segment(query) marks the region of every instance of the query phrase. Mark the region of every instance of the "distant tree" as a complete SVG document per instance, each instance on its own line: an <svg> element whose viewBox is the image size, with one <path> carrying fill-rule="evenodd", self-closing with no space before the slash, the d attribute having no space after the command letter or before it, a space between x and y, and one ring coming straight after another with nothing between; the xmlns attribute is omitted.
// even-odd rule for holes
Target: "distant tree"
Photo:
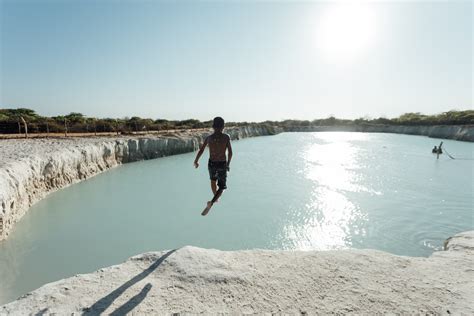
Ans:
<svg viewBox="0 0 474 316"><path fill-rule="evenodd" d="M185 120L176 122L175 126L181 128L199 128L203 127L200 121L195 119L189 119Z"/></svg>
<svg viewBox="0 0 474 316"><path fill-rule="evenodd" d="M80 123L81 124L85 123L85 119L86 119L83 114L75 112L72 112L64 117L72 124Z"/></svg>
<svg viewBox="0 0 474 316"><path fill-rule="evenodd" d="M54 133L65 132L124 132L181 129L202 128L208 128L213 125L211 120L202 122L196 119L189 119L180 121L174 120L141 118L137 116L125 117L121 119L85 117L82 113L74 112L64 115L49 117L42 117L33 110L26 108L10 109L0 109L0 133L23 133L27 125L29 133L48 132ZM366 116L354 120L340 119L332 115L325 119L301 120L290 119L281 121L267 121L259 123L249 122L227 122L226 126L251 126L256 125L265 127L278 126L288 129L296 127L356 125L384 124L389 125L451 125L458 124L465 125L469 124L474 125L474 110L452 110L433 115L425 115L418 112L405 113L395 118L389 119L385 117L373 118ZM25 120L24 124L21 118Z"/></svg>
<svg viewBox="0 0 474 316"><path fill-rule="evenodd" d="M15 121L20 120L20 117L23 117L27 122L31 122L41 118L38 114L36 114L34 110L29 109L25 108L20 108L16 109L1 109L0 112L2 119L0 120L9 121Z"/></svg>
<svg viewBox="0 0 474 316"><path fill-rule="evenodd" d="M370 123L379 124L391 125L392 123L393 122L389 119L383 117L379 117L379 118L371 120Z"/></svg>
<svg viewBox="0 0 474 316"><path fill-rule="evenodd" d="M335 125L337 121L336 117L332 116L331 116L326 119L321 120L321 122L323 125L327 125L331 126Z"/></svg>

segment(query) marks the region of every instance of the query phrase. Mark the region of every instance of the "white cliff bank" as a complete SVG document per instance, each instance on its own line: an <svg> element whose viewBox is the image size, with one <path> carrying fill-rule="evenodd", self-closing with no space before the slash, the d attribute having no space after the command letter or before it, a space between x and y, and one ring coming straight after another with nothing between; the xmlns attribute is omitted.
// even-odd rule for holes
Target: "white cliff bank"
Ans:
<svg viewBox="0 0 474 316"><path fill-rule="evenodd" d="M410 314L474 314L474 231L459 234L447 241L444 251L437 252L428 258L401 257L374 250L305 251L278 251L260 250L238 251L221 251L187 246L173 251L152 252L133 257L122 264L105 268L90 274L79 275L46 285L0 308L0 315L41 315L45 314L70 315L97 315L101 314L122 315L130 311L138 315L164 313L299 313L320 314L337 313L372 314L379 313Z"/></svg>
<svg viewBox="0 0 474 316"><path fill-rule="evenodd" d="M285 131L292 132L313 132L336 131L354 132L377 133L390 133L427 136L433 138L440 138L474 142L474 125L444 125L422 126L384 125L357 125L339 126L310 126L306 127L302 126L298 127L285 128Z"/></svg>
<svg viewBox="0 0 474 316"><path fill-rule="evenodd" d="M208 130L193 131L156 135L87 138L35 139L20 139L0 140L0 241L6 239L9 233L26 212L30 206L52 192L95 175L120 164L147 159L151 159L166 156L194 151L208 134ZM274 128L262 126L248 126L225 129L232 139L275 134Z"/></svg>

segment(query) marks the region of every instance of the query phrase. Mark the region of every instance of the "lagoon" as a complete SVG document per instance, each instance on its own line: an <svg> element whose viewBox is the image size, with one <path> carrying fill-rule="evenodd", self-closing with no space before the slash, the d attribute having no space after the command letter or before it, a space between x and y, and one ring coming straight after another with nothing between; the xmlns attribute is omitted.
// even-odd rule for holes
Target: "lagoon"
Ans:
<svg viewBox="0 0 474 316"><path fill-rule="evenodd" d="M318 133L289 133L243 140L234 143L234 158L228 180L228 190L206 218L199 215L210 196L205 155L198 170L192 167L194 153L128 164L54 193L33 206L17 225L7 240L0 244L0 304L7 302L46 283L79 273L91 272L101 267L118 263L133 255L148 251L177 248L186 245L227 250L259 248L293 250L324 250L354 248L370 248L408 256L429 256L433 251L442 249L442 243L447 237L473 228L473 195L474 143L444 140L444 146L456 159L451 159L445 154L437 160L431 153L431 148L442 140L417 136L336 132Z"/></svg>

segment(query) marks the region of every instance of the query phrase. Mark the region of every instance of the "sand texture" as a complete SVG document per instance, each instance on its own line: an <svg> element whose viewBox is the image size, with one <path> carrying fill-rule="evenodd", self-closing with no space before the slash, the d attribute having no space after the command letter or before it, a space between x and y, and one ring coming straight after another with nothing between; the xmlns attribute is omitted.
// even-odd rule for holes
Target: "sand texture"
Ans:
<svg viewBox="0 0 474 316"><path fill-rule="evenodd" d="M90 274L79 275L46 285L0 308L0 314L11 315L31 315L39 313L65 315L96 315L101 314L122 315L127 312L141 314L174 313L299 313L320 314L337 313L372 314L377 313L420 314L474 314L474 231L460 234L448 240L445 251L436 252L430 258L418 258L398 256L375 250L301 251L272 251L268 250L224 251L197 248L189 246L170 251L145 253L131 258L122 264L105 268Z"/></svg>

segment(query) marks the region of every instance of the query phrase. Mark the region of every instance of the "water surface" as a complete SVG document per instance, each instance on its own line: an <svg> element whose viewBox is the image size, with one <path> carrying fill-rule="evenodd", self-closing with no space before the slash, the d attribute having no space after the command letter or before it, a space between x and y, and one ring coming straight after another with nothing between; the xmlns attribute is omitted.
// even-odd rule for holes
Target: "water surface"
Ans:
<svg viewBox="0 0 474 316"><path fill-rule="evenodd" d="M48 282L118 263L133 255L148 251L172 249L187 245L226 250L259 248L276 249L323 250L351 248L369 248L387 251L399 255L426 256L441 248L444 240L455 233L473 229L473 193L474 143L443 140L449 154L465 160L453 160L444 155L438 160L431 154L431 148L441 140L417 136L387 134L327 133L291 133L242 140L234 143L234 160L228 180L228 190L206 218L199 215L211 196L206 165L207 155L203 156L200 169L193 169L194 153L128 164L52 194L32 207L26 216L19 222L7 241L0 243L0 305Z"/></svg>

